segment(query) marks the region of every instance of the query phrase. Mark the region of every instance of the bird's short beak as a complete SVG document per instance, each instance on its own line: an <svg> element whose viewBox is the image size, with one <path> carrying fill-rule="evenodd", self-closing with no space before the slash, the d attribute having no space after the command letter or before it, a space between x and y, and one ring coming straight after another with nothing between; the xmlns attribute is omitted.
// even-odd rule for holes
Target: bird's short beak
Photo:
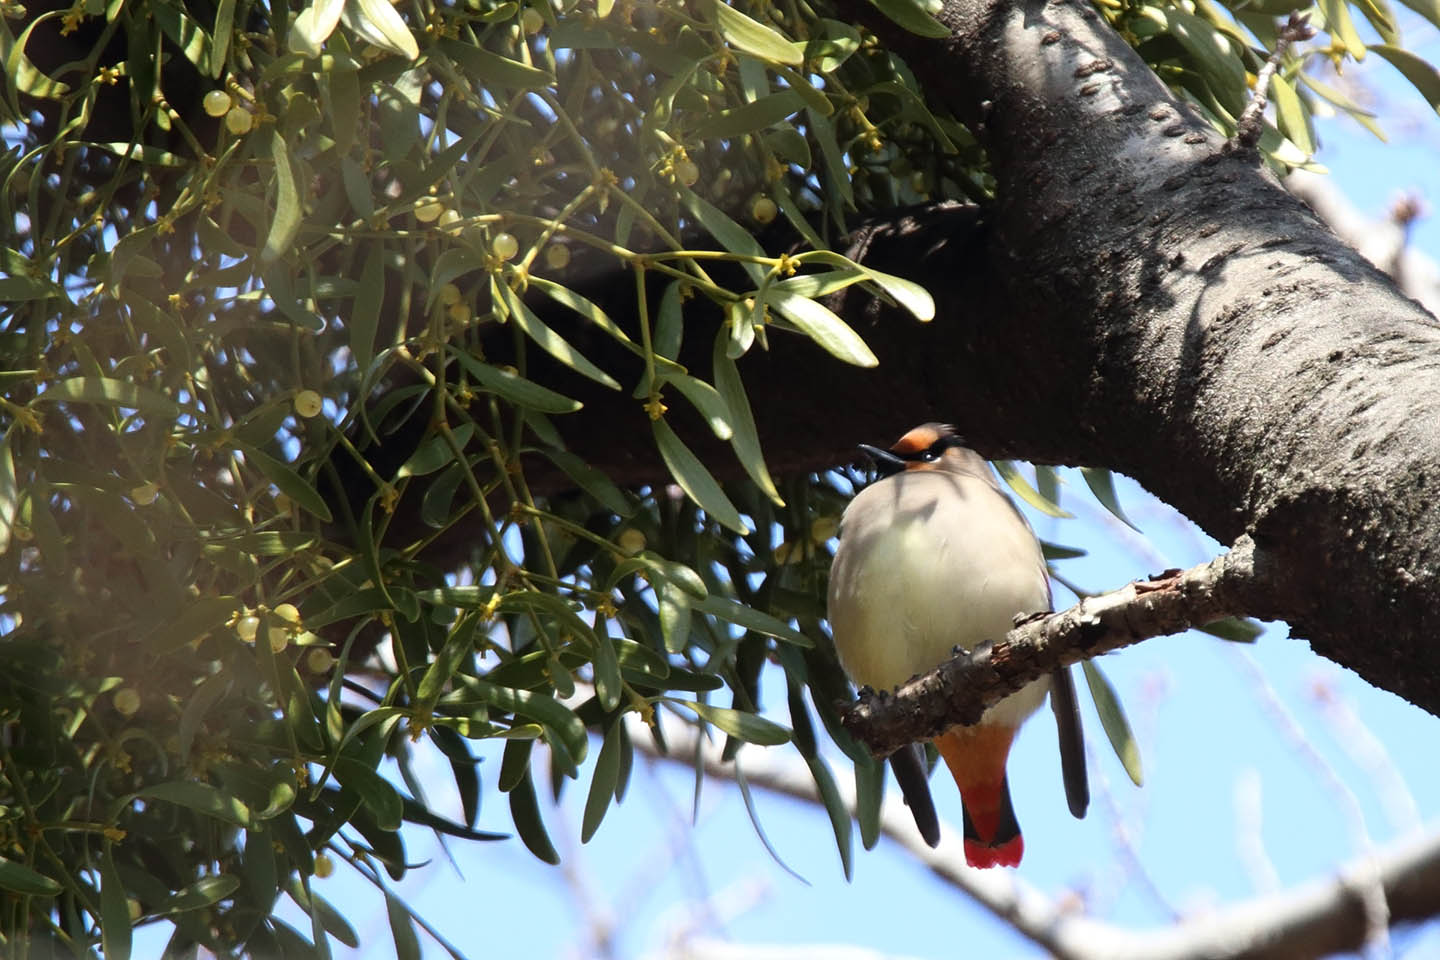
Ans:
<svg viewBox="0 0 1440 960"><path fill-rule="evenodd" d="M858 449L872 460L879 474L883 477L887 477L903 471L906 467L906 462L889 451L866 444L860 444Z"/></svg>

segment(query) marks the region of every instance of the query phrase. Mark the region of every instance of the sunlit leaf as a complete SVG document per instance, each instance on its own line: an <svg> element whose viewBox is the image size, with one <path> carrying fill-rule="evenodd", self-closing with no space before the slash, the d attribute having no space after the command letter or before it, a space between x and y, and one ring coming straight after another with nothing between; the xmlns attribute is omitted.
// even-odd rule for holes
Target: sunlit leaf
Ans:
<svg viewBox="0 0 1440 960"><path fill-rule="evenodd" d="M651 422L656 444L672 476L689 497L719 523L738 533L744 534L749 532L737 509L708 470L663 419Z"/></svg>
<svg viewBox="0 0 1440 960"><path fill-rule="evenodd" d="M673 704L690 710L722 731L746 742L762 746L774 746L790 741L790 732L778 724L759 716L741 711L688 700L668 700Z"/></svg>
<svg viewBox="0 0 1440 960"><path fill-rule="evenodd" d="M1113 477L1109 470L1098 468L1085 467L1080 471L1091 491L1110 513L1136 531L1140 530L1125 514L1121 508L1114 488Z"/></svg>
<svg viewBox="0 0 1440 960"><path fill-rule="evenodd" d="M1144 783L1139 749L1114 689L1108 680L1093 662L1088 660L1082 662L1087 683L1103 727L1111 744L1129 777L1137 787Z"/></svg>
<svg viewBox="0 0 1440 960"><path fill-rule="evenodd" d="M803 56L800 49L773 29L747 16L721 0L708 0L715 23L721 34L730 45L738 50L769 62L799 66L803 61Z"/></svg>

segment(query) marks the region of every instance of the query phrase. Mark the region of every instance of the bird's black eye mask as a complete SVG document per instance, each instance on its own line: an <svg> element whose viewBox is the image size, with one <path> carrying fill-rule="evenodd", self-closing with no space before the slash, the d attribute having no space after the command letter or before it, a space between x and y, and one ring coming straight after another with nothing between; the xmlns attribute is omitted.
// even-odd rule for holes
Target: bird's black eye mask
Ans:
<svg viewBox="0 0 1440 960"><path fill-rule="evenodd" d="M908 452L898 453L892 450L886 450L862 443L858 448L871 459L881 477L887 477L905 470L910 463L931 463L938 460L948 448L964 446L962 439L950 434L942 434L929 446Z"/></svg>

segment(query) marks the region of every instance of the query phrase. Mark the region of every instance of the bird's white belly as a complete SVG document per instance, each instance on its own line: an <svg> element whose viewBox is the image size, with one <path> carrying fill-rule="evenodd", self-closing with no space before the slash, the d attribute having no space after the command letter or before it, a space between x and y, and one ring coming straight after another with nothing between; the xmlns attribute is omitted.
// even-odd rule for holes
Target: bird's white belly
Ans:
<svg viewBox="0 0 1440 960"><path fill-rule="evenodd" d="M949 658L957 645L968 651L982 641L999 639L1012 627L1014 615L1047 609L1049 597L1043 562L1032 536L1016 537L1016 518L1000 493L979 479L930 473L902 475L863 490L846 512L830 585L830 614L836 645L844 666L856 683L887 691ZM1042 704L1049 681L1039 680L988 709L981 723L1017 724Z"/></svg>

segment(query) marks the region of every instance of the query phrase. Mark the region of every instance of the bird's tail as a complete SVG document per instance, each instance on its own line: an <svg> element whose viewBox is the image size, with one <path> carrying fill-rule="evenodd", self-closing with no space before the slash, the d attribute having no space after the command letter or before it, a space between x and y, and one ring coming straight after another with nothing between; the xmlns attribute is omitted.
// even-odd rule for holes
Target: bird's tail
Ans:
<svg viewBox="0 0 1440 960"><path fill-rule="evenodd" d="M1019 866L1024 850L1023 840L1011 801L1006 774L1006 762L1015 729L994 724L967 727L956 727L933 739L960 789L964 816L964 849L967 862L971 867Z"/></svg>

